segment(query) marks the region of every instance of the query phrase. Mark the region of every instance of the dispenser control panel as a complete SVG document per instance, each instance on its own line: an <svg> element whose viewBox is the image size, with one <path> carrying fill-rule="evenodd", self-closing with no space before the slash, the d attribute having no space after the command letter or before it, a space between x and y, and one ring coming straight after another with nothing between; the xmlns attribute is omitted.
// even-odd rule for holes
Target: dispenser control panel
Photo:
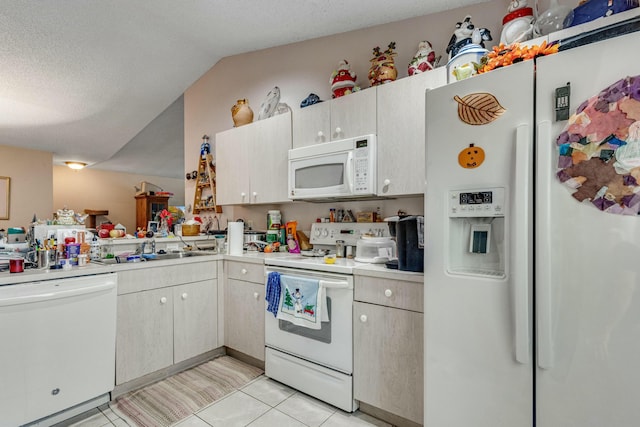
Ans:
<svg viewBox="0 0 640 427"><path fill-rule="evenodd" d="M449 217L500 217L504 216L504 188L492 188L468 190L449 190Z"/></svg>

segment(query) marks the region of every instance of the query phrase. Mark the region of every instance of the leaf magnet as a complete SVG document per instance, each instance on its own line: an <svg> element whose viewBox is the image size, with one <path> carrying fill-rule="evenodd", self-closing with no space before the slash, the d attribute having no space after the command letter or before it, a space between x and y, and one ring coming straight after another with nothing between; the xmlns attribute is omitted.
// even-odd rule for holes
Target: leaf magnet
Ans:
<svg viewBox="0 0 640 427"><path fill-rule="evenodd" d="M460 166L467 169L471 169L479 167L483 163L485 159L485 151L481 147L477 147L472 143L466 148L461 151L458 155L458 162Z"/></svg>
<svg viewBox="0 0 640 427"><path fill-rule="evenodd" d="M453 98L458 104L458 117L464 122L471 125L482 125L490 123L497 119L506 111L492 94L486 93L472 93L461 98L457 95Z"/></svg>

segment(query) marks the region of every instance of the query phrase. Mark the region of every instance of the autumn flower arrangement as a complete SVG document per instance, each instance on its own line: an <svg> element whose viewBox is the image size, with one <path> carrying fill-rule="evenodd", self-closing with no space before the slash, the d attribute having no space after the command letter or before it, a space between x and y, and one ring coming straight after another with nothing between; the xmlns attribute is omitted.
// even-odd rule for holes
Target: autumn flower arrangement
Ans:
<svg viewBox="0 0 640 427"><path fill-rule="evenodd" d="M497 46L494 46L492 51L482 57L480 63L477 67L478 74L484 73L495 69L538 57L557 53L560 45L557 43L548 44L545 40L541 45L525 46L516 43L506 46L502 43Z"/></svg>

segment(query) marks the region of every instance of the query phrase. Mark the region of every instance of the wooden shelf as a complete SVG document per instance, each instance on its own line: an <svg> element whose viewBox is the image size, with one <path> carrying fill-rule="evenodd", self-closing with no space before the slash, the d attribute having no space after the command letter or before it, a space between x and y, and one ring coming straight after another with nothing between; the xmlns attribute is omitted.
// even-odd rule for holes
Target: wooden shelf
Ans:
<svg viewBox="0 0 640 427"><path fill-rule="evenodd" d="M198 161L198 175L196 183L196 190L194 196L194 201L192 210L193 214L197 214L202 211L214 211L217 213L222 213L222 208L216 204L216 196L215 167L213 164L213 157L211 154L207 154L205 158L200 157ZM203 197L207 192L211 192L206 198L206 204L202 203Z"/></svg>

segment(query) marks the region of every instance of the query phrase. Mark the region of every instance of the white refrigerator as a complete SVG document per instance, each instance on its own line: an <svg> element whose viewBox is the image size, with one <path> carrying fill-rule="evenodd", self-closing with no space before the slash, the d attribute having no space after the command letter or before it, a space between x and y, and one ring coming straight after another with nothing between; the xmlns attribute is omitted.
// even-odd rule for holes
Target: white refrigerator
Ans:
<svg viewBox="0 0 640 427"><path fill-rule="evenodd" d="M429 427L629 427L640 425L640 216L600 210L605 208L594 200L612 199L603 206L618 202L636 206L634 197L640 186L640 169L633 169L622 178L611 175L620 147L627 145L624 164L614 174L640 163L640 141L634 146L640 111L622 108L629 116L620 122L621 99L597 106L597 113L576 115L577 108L623 78L640 75L639 32L527 61L426 92L427 145L426 156L425 234L425 425ZM562 113L571 115L571 123L594 136L578 140L582 145L566 151L576 140ZM616 139L604 138L602 143L593 143L614 126Z"/></svg>

